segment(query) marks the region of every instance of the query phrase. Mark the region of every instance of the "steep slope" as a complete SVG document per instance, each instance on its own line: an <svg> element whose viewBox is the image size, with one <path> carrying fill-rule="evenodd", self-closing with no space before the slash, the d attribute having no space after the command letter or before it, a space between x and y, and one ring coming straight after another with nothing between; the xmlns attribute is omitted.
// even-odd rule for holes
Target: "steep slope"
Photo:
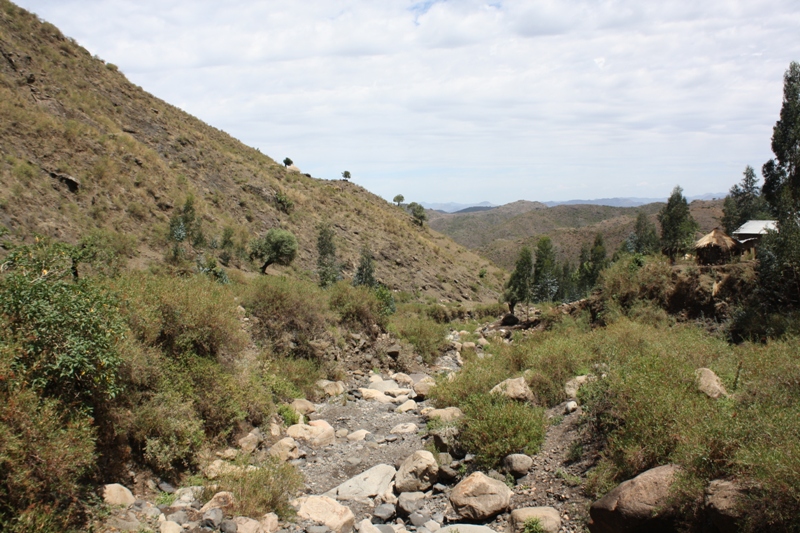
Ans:
<svg viewBox="0 0 800 533"><path fill-rule="evenodd" d="M553 239L559 259L576 262L582 246L591 244L598 233L603 235L606 248L610 253L617 249L633 229L638 211L644 211L657 226L656 215L664 204L654 203L635 208L615 207L586 204L582 205L561 205L549 208L540 203L519 201L484 212L460 214L447 214L431 217L431 227L452 237L456 242L478 251L485 257L503 268L512 269L521 245L534 246L540 237L546 235ZM706 201L697 200L690 204L690 211L700 227L700 232L706 233L718 225L722 214L722 200Z"/></svg>
<svg viewBox="0 0 800 533"><path fill-rule="evenodd" d="M247 257L247 242L276 226L296 234L300 249L293 267L276 269L299 276L313 276L319 223L329 223L335 229L337 249L348 276L354 272L362 247L369 247L376 258L376 276L390 287L448 299L494 299L500 274L478 277L482 267L493 273L495 267L442 235L415 225L408 214L351 182L319 180L282 166L267 156L153 96L128 81L115 65L102 62L50 24L4 0L0 0L0 151L0 222L14 242L29 241L35 234L72 242L91 234L115 241L132 256L129 264L142 268L161 265L174 244L169 241L169 222L192 198L203 236L184 246L187 260L215 256L231 267L253 273L255 267Z"/></svg>

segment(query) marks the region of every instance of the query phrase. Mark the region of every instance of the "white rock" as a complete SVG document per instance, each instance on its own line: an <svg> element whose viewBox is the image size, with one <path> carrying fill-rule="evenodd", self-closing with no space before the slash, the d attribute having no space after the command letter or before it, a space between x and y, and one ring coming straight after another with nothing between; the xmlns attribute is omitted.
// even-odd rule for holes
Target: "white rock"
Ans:
<svg viewBox="0 0 800 533"><path fill-rule="evenodd" d="M449 407L442 409L433 409L423 413L428 419L438 418L442 422L452 422L463 417L464 413L457 407Z"/></svg>
<svg viewBox="0 0 800 533"><path fill-rule="evenodd" d="M104 486L103 491L103 497L106 504L113 505L118 505L127 506L133 504L136 500L131 491L122 485L120 484L109 484Z"/></svg>
<svg viewBox="0 0 800 533"><path fill-rule="evenodd" d="M393 389L397 389L401 388L397 382L393 380L381 380L383 381L372 382L369 388L375 390L383 392Z"/></svg>
<svg viewBox="0 0 800 533"><path fill-rule="evenodd" d="M260 522L251 518L241 516L233 518L233 522L237 524L237 533L266 533L262 526Z"/></svg>
<svg viewBox="0 0 800 533"><path fill-rule="evenodd" d="M568 381L565 385L564 389L566 394L568 398L576 398L578 391L582 385L590 381L591 376L587 375L581 375L583 376L578 376Z"/></svg>
<svg viewBox="0 0 800 533"><path fill-rule="evenodd" d="M460 518L471 520L484 520L492 517L508 509L512 492L503 482L491 478L480 472L475 472L454 487L450 496L450 501L455 511Z"/></svg>
<svg viewBox="0 0 800 533"><path fill-rule="evenodd" d="M346 389L344 383L340 381L333 382L326 380L318 380L316 383L317 386L324 391L326 395L331 396L337 396L344 393Z"/></svg>
<svg viewBox="0 0 800 533"><path fill-rule="evenodd" d="M419 429L417 425L413 423L403 423L395 426L391 429L390 433L395 434L399 434L416 433Z"/></svg>
<svg viewBox="0 0 800 533"><path fill-rule="evenodd" d="M399 413L403 413L414 410L418 407L414 400L408 400L396 408L395 411Z"/></svg>
<svg viewBox="0 0 800 533"><path fill-rule="evenodd" d="M561 518L558 511L551 507L531 507L515 509L511 513L507 533L523 533L526 521L532 519L538 519L540 525L545 533L558 533L561 527Z"/></svg>
<svg viewBox="0 0 800 533"><path fill-rule="evenodd" d="M204 513L212 509L218 508L228 512L235 505L235 499L233 493L225 491L217 493L206 503L201 507L200 512Z"/></svg>
<svg viewBox="0 0 800 533"><path fill-rule="evenodd" d="M364 388L358 388L364 400L371 400L376 401L379 403L393 403L393 399L382 392L374 389Z"/></svg>
<svg viewBox="0 0 800 533"><path fill-rule="evenodd" d="M390 485L395 476L396 471L391 465L379 464L354 477L349 479L325 494L326 496L340 500L360 500L384 494L390 489Z"/></svg>
<svg viewBox="0 0 800 533"><path fill-rule="evenodd" d="M295 399L290 405L291 408L300 415L306 415L312 413L316 411L314 404L306 399Z"/></svg>
<svg viewBox="0 0 800 533"><path fill-rule="evenodd" d="M161 522L159 527L160 533L182 533L183 529L181 525L175 522L169 521Z"/></svg>
<svg viewBox="0 0 800 533"><path fill-rule="evenodd" d="M573 401L568 401L565 405L565 414L570 414L578 410L578 406L577 402Z"/></svg>
<svg viewBox="0 0 800 533"><path fill-rule="evenodd" d="M279 527L279 521L278 516L274 513L271 512L264 515L260 521L262 527L266 533L274 533L278 531Z"/></svg>
<svg viewBox="0 0 800 533"><path fill-rule="evenodd" d="M349 434L345 437L350 441L354 441L352 442L360 441L364 440L366 436L370 434L370 432L364 429L360 429Z"/></svg>
<svg viewBox="0 0 800 533"><path fill-rule="evenodd" d="M425 450L418 450L405 459L397 472L395 482L395 487L398 493L407 492L424 491L428 489L437 481L438 469L438 465L432 453Z"/></svg>
<svg viewBox="0 0 800 533"><path fill-rule="evenodd" d="M410 387L414 384L412 377L404 373L396 373L391 376L393 380L397 382L398 384Z"/></svg>
<svg viewBox="0 0 800 533"><path fill-rule="evenodd" d="M727 397L728 394L719 377L711 370L707 368L700 368L695 371L695 380L698 390L713 399L717 399L721 397Z"/></svg>
<svg viewBox="0 0 800 533"><path fill-rule="evenodd" d="M534 400L534 396L524 377L519 377L513 379L509 378L493 387L490 391L491 394L500 394L515 401L530 402Z"/></svg>
<svg viewBox="0 0 800 533"><path fill-rule="evenodd" d="M292 504L297 510L297 517L303 520L308 520L323 524L336 533L350 533L354 527L355 518L351 510L347 507L342 505L332 498L325 496L306 496L293 501Z"/></svg>
<svg viewBox="0 0 800 533"><path fill-rule="evenodd" d="M366 518L359 522L356 527L360 533L381 533L379 529L373 525L370 519Z"/></svg>
<svg viewBox="0 0 800 533"><path fill-rule="evenodd" d="M269 450L269 454L280 459L282 461L297 459L303 455L299 448L298 444L292 437L287 437L282 439L273 445Z"/></svg>
<svg viewBox="0 0 800 533"><path fill-rule="evenodd" d="M287 428L287 435L295 439L307 441L310 446L315 447L321 447L333 444L335 443L335 430L327 421L321 420L316 420L306 424L296 424Z"/></svg>

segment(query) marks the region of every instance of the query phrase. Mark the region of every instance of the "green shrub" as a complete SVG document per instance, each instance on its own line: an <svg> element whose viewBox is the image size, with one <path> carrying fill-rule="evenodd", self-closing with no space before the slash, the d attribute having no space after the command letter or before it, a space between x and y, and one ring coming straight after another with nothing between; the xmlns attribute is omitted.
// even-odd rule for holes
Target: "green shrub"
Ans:
<svg viewBox="0 0 800 533"><path fill-rule="evenodd" d="M269 460L253 469L246 468L242 471L235 471L224 474L215 480L215 491L228 491L233 493L234 497L236 514L260 519L266 512L275 512L281 519L286 520L294 515L294 510L288 501L303 484L302 476L293 466L273 458Z"/></svg>
<svg viewBox="0 0 800 533"><path fill-rule="evenodd" d="M405 311L394 315L389 325L389 331L413 345L416 351L426 363L430 363L445 348L448 329L446 325L438 323L426 317Z"/></svg>
<svg viewBox="0 0 800 533"><path fill-rule="evenodd" d="M278 407L278 415L283 419L286 426L294 425L298 423L300 419L300 417L294 409L288 405L283 404Z"/></svg>
<svg viewBox="0 0 800 533"><path fill-rule="evenodd" d="M65 408L55 400L39 398L36 393L28 389L9 387L4 378L0 378L0 529L13 532L42 531L56 533L82 522L83 507L87 494L83 479L93 468L95 461L94 449L95 439L90 418L76 414L72 416L65 415Z"/></svg>
<svg viewBox="0 0 800 533"><path fill-rule="evenodd" d="M160 347L165 353L175 356L188 351L204 357L218 358L238 352L244 345L245 340L235 310L236 305L231 291L202 275L185 278L162 277L137 273L132 273L112 282L111 286L125 296L127 304L124 308L127 320L138 339L147 345Z"/></svg>
<svg viewBox="0 0 800 533"><path fill-rule="evenodd" d="M524 521L523 528L523 533L546 533L546 529L542 525L540 519L536 518L530 518Z"/></svg>
<svg viewBox="0 0 800 533"><path fill-rule="evenodd" d="M363 286L354 287L345 282L339 282L331 287L329 301L330 308L339 315L341 323L349 328L356 329L373 334L372 326L377 325L383 329L386 325L386 315L383 311L383 306L374 293L369 287Z"/></svg>
<svg viewBox="0 0 800 533"><path fill-rule="evenodd" d="M243 297L243 304L254 317L258 318L258 323L254 324L253 332L258 340L269 343L276 354L285 355L290 353L304 357L315 357L315 351L310 342L324 334L328 325L332 320L327 309L325 293L314 284L305 281L283 278L263 277L253 282L248 291Z"/></svg>
<svg viewBox="0 0 800 533"><path fill-rule="evenodd" d="M464 404L464 417L461 421L461 431L458 438L464 449L475 454L477 463L487 467L495 466L506 456L513 453L534 454L538 452L544 439L545 431L544 410L510 400L498 394L476 394L469 397Z"/></svg>
<svg viewBox="0 0 800 533"><path fill-rule="evenodd" d="M39 244L15 249L7 260L8 271L0 280L0 347L14 347L5 351L17 381L26 383L41 394L59 399L69 406L94 409L116 395L120 389L116 374L120 363L117 345L123 334L123 324L117 311L115 297L86 280L72 282L73 248L66 245Z"/></svg>

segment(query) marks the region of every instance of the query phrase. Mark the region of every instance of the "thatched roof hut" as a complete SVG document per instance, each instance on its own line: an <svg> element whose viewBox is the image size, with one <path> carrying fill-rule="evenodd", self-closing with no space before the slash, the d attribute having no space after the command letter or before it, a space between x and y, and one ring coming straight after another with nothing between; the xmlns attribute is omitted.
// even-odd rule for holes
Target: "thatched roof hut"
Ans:
<svg viewBox="0 0 800 533"><path fill-rule="evenodd" d="M716 264L722 264L730 260L731 257L737 250L738 245L736 241L727 235L724 231L719 228L714 228L710 233L704 236L695 243L696 257L699 264L709 265Z"/></svg>

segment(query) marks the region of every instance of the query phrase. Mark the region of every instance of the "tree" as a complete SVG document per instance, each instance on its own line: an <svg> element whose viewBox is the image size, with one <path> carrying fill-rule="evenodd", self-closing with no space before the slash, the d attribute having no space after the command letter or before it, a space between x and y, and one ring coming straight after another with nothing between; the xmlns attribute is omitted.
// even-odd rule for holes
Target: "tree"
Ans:
<svg viewBox="0 0 800 533"><path fill-rule="evenodd" d="M318 258L317 263L317 270L319 278L319 283L321 287L325 288L335 283L341 279L341 266L336 257L336 249L334 239L334 231L329 224L321 224L319 228L317 243Z"/></svg>
<svg viewBox="0 0 800 533"><path fill-rule="evenodd" d="M510 312L513 313L516 304L522 302L526 304L526 310L533 296L533 268L534 266L532 253L530 247L524 246L521 250L513 272L512 273L506 285L504 293L504 299L509 305Z"/></svg>
<svg viewBox="0 0 800 533"><path fill-rule="evenodd" d="M549 236L542 236L537 243L534 268L533 281L533 296L536 301L551 301L555 296L558 291L558 269L552 241Z"/></svg>
<svg viewBox="0 0 800 533"><path fill-rule="evenodd" d="M682 194L683 190L680 186L676 186L663 209L658 213L658 219L661 225L661 242L662 252L670 258L673 262L678 254L685 254L693 245L698 226L690 213L688 203Z"/></svg>
<svg viewBox="0 0 800 533"><path fill-rule="evenodd" d="M580 263L578 277L578 284L582 292L586 293L594 287L599 277L600 273L608 264L606 251L602 234L598 233L591 248L584 246L581 250Z"/></svg>
<svg viewBox="0 0 800 533"><path fill-rule="evenodd" d="M745 170L742 182L733 186L724 200L722 224L726 232L730 234L748 220L760 219L768 217L768 207L760 189L754 169L748 165Z"/></svg>
<svg viewBox="0 0 800 533"><path fill-rule="evenodd" d="M262 274L266 273L266 269L271 265L276 263L285 266L290 264L296 258L298 247L298 243L294 235L289 231L277 228L271 228L264 237L253 240L250 244L251 252L250 254L252 259L260 259L265 261L261 269Z"/></svg>
<svg viewBox="0 0 800 533"><path fill-rule="evenodd" d="M626 253L633 253L645 255L656 253L659 249L659 238L657 234L656 226L651 222L649 218L644 212L640 211L637 215L637 218L634 227L634 231L630 233L626 239L622 244L619 251Z"/></svg>
<svg viewBox="0 0 800 533"><path fill-rule="evenodd" d="M374 289L378 284L374 276L374 263L371 251L368 247L363 247L361 253L360 262L353 279L353 285L358 286L363 285Z"/></svg>
<svg viewBox="0 0 800 533"><path fill-rule="evenodd" d="M346 170L342 172L342 177L344 180L348 180L351 178L351 174L350 171Z"/></svg>
<svg viewBox="0 0 800 533"><path fill-rule="evenodd" d="M293 160L288 157L286 157L283 161L284 166L287 167L293 164Z"/></svg>
<svg viewBox="0 0 800 533"><path fill-rule="evenodd" d="M419 225L419 226L423 226L425 221L427 220L427 216L425 210L423 206L416 202L411 202L407 207L413 218L415 223Z"/></svg>
<svg viewBox="0 0 800 533"><path fill-rule="evenodd" d="M771 145L775 158L767 162L762 168L762 174L764 178L763 195L776 217L782 209L800 210L800 63L792 62L784 75L784 89L782 106L779 119L774 126ZM786 207L782 207L781 203L787 203Z"/></svg>
<svg viewBox="0 0 800 533"><path fill-rule="evenodd" d="M402 194L398 194L393 198L393 202L395 202L398 207L400 206L405 199L403 195Z"/></svg>

